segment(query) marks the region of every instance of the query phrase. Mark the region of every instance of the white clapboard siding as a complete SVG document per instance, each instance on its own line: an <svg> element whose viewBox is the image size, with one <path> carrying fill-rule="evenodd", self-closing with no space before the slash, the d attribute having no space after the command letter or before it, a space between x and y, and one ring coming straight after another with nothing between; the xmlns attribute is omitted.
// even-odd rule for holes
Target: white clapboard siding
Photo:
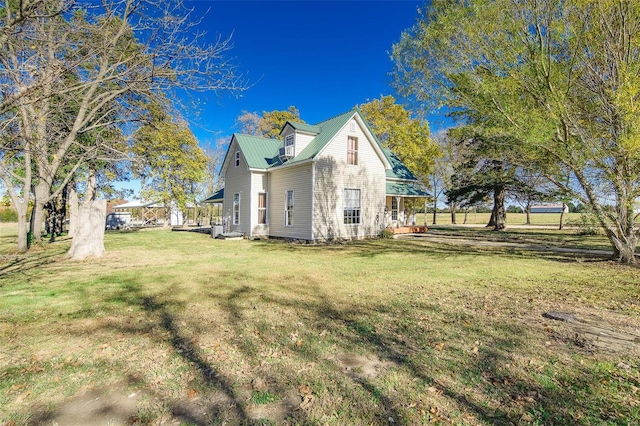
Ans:
<svg viewBox="0 0 640 426"><path fill-rule="evenodd" d="M282 168L274 171L270 174L269 191L269 235L273 237L290 238L308 240L312 239L311 231L312 227L311 217L312 213L312 163L306 163L301 165ZM294 190L294 213L292 226L285 226L285 192L289 190Z"/></svg>
<svg viewBox="0 0 640 426"><path fill-rule="evenodd" d="M248 170L246 161L242 153L240 155L240 162L239 166L235 167L235 152L239 150L238 146L234 139L228 153L232 156L228 165L225 176L225 186L223 206L223 216L229 220L229 230L233 232L240 232L249 235L251 228L250 220L251 208L251 174ZM233 225L233 198L236 193L240 193L240 220L238 225Z"/></svg>
<svg viewBox="0 0 640 426"><path fill-rule="evenodd" d="M351 131L348 123L322 151L316 160L314 196L316 201L314 211L314 235L316 239L325 239L360 238L378 235L383 225L386 185L386 178L384 164L373 146L375 142L370 140L360 126L356 126L355 131ZM345 188L361 190L361 223L357 225L344 225L343 197ZM347 140L350 135L358 138L358 165L347 165Z"/></svg>

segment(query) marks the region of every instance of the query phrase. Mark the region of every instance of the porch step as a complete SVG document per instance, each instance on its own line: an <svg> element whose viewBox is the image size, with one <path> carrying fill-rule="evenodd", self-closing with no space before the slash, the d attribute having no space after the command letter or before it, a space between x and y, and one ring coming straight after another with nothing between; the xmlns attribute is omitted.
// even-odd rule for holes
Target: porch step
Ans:
<svg viewBox="0 0 640 426"><path fill-rule="evenodd" d="M399 227L392 227L386 228L389 230L394 234L398 234L421 233L426 233L428 229L426 226L403 226Z"/></svg>

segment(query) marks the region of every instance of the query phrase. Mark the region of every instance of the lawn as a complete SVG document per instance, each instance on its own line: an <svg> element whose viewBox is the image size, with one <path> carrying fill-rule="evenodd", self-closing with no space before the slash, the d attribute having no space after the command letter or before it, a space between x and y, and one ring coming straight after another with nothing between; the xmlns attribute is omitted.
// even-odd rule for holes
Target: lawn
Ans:
<svg viewBox="0 0 640 426"><path fill-rule="evenodd" d="M640 334L640 270L596 258L500 248L449 245L435 240L377 240L329 245L290 244L278 241L218 241L201 234L163 231L106 234L106 257L79 262L65 260L66 240L36 248L26 255L12 255L15 238L10 228L2 227L0 235L0 424L61 424L95 400L105 401L101 415L113 415L110 424L117 424L125 410L125 424L378 424L620 424L640 424L640 369L638 344L626 350L605 350L576 335L562 322L541 317L547 311L569 312L579 318L602 321L618 330ZM550 237L538 233L534 238L560 245L576 235L565 233Z"/></svg>

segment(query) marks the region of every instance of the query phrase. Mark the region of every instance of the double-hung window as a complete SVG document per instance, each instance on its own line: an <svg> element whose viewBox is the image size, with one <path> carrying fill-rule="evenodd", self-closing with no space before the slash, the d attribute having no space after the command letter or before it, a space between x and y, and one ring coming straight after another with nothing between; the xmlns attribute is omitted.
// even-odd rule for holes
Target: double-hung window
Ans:
<svg viewBox="0 0 640 426"><path fill-rule="evenodd" d="M293 226L294 203L294 190L288 190L285 194L285 226Z"/></svg>
<svg viewBox="0 0 640 426"><path fill-rule="evenodd" d="M360 224L361 218L361 193L360 189L344 189L344 224Z"/></svg>
<svg viewBox="0 0 640 426"><path fill-rule="evenodd" d="M233 223L234 225L238 225L240 221L240 194L236 192L233 196Z"/></svg>
<svg viewBox="0 0 640 426"><path fill-rule="evenodd" d="M293 157L294 155L295 136L294 134L290 134L285 137L285 144L284 142L285 150L285 156L289 157Z"/></svg>
<svg viewBox="0 0 640 426"><path fill-rule="evenodd" d="M265 193L258 193L258 224L266 224L267 210L267 194Z"/></svg>
<svg viewBox="0 0 640 426"><path fill-rule="evenodd" d="M358 139L349 135L347 143L347 165L358 165Z"/></svg>
<svg viewBox="0 0 640 426"><path fill-rule="evenodd" d="M235 154L235 167L239 167L240 165L240 151L236 151Z"/></svg>

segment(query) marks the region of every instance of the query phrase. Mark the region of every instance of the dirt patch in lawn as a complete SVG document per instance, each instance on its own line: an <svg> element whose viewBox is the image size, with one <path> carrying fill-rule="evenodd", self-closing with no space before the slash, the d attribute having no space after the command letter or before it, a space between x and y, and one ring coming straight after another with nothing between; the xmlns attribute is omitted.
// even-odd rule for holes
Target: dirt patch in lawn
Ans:
<svg viewBox="0 0 640 426"><path fill-rule="evenodd" d="M129 425L140 423L140 418L138 408L140 402L144 397L144 392L137 390L126 389L124 385L119 385L108 388L93 389L79 396L65 402L54 410L41 410L28 422L33 425L42 424L79 425L98 424L121 425Z"/></svg>

